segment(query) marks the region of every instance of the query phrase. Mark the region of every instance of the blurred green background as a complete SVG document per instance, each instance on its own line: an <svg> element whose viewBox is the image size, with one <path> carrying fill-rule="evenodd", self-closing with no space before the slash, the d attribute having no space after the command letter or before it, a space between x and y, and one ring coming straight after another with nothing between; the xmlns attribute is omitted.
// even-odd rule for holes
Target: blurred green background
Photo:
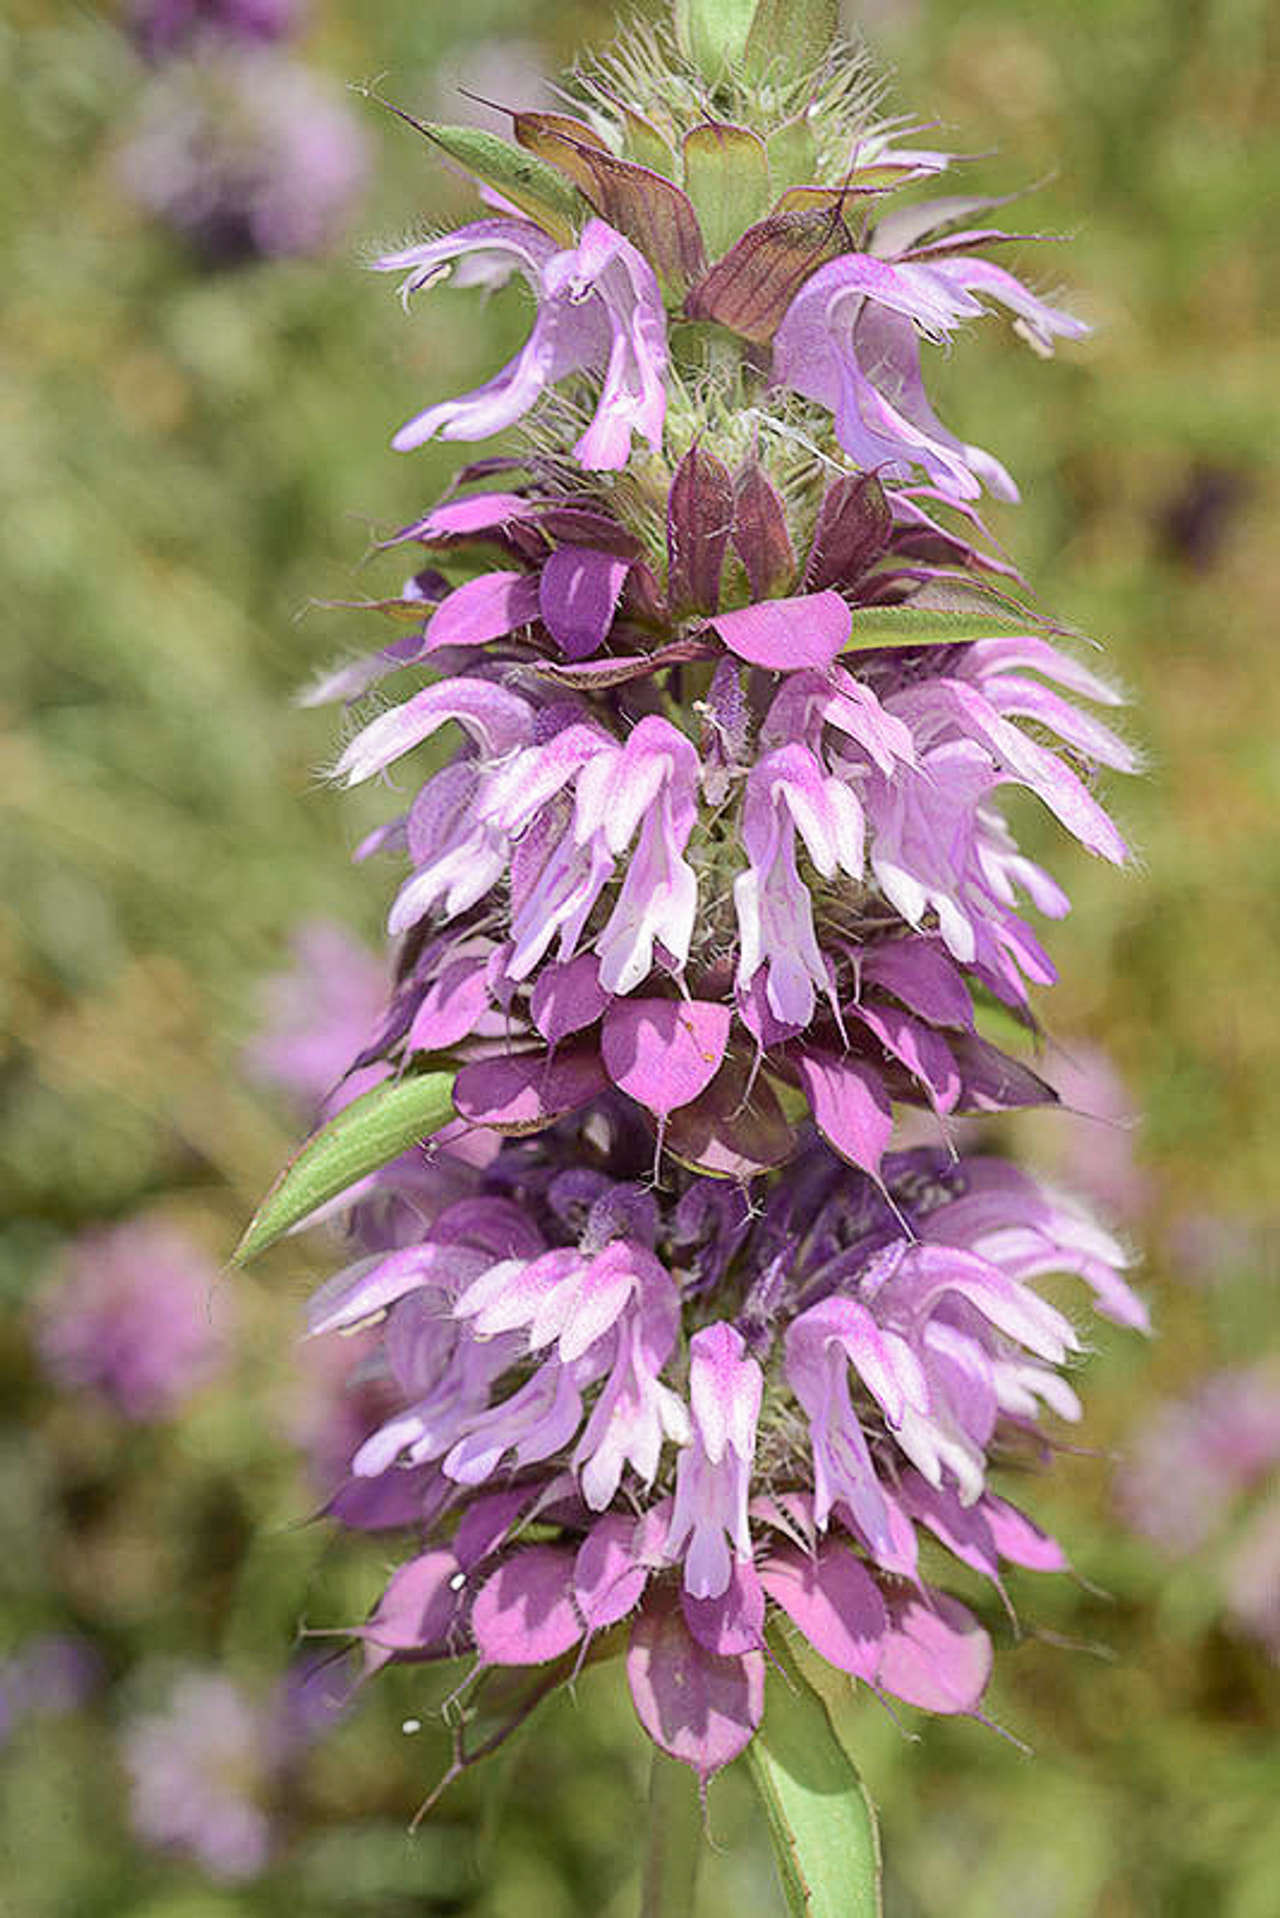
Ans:
<svg viewBox="0 0 1280 1918"><path fill-rule="evenodd" d="M299 1248L234 1281L238 1360L177 1422L126 1428L87 1395L54 1393L33 1359L31 1301L82 1228L157 1207L221 1261L298 1125L239 1072L263 973L280 967L299 918L329 913L376 941L387 878L348 859L372 813L323 789L336 722L290 704L295 688L362 636L358 617L307 603L377 592L388 574L361 570L371 527L402 523L433 499L451 465L448 449L393 456L389 432L428 399L486 378L521 331L519 302L442 294L407 317L363 259L422 224L470 218L473 201L408 130L358 98L375 164L348 237L326 257L211 271L126 202L116 162L146 79L111 12L11 0L0 29L3 97L0 568L10 635L0 670L2 1116L0 1230L0 1659L38 1634L77 1633L97 1648L108 1681L80 1711L29 1715L0 1747L0 1912L7 1918L394 1918L423 1911L491 1918L633 1912L647 1749L611 1669L551 1704L488 1773L466 1777L412 1842L406 1820L441 1766L437 1682L407 1669L383 1676L286 1785L276 1862L233 1888L131 1840L117 1732L155 1660L216 1665L261 1692L277 1676L300 1628L357 1621L386 1576L388 1547L301 1525L311 1500L289 1426L298 1306L315 1277ZM1105 642L1152 767L1112 797L1142 861L1128 879L1053 851L1077 904L1051 942L1064 978L1044 1014L1065 1043L1104 1042L1145 1118L1135 1146L1149 1199L1136 1221L1158 1334L1150 1345L1103 1330L1085 1380L1087 1455L1064 1458L1033 1509L1065 1539L1083 1581L1022 1579L1012 1587L1026 1636L999 1656L990 1710L1035 1756L977 1725L918 1721L913 1739L865 1696L850 1721L857 1754L883 1814L889 1918L1273 1918L1280 1905L1280 1689L1274 1664L1223 1621L1211 1553L1171 1569L1114 1517L1113 1460L1159 1398L1279 1345L1280 1269L1280 684L1272 626L1280 585L1277 365L1280 15L1263 0L876 0L861 21L906 107L975 159L975 191L1046 181L1024 224L1072 236L1070 249L1021 249L1037 278L1068 284L1097 336L1042 368L991 326L936 370L944 417L1007 460L1027 498L995 525L1048 604ZM528 0L314 0L299 51L339 81L381 76L393 98L441 114L440 77L510 36L539 46L550 73L608 23L597 6ZM732 1773L712 1786L705 1916L782 1912L746 1783Z"/></svg>

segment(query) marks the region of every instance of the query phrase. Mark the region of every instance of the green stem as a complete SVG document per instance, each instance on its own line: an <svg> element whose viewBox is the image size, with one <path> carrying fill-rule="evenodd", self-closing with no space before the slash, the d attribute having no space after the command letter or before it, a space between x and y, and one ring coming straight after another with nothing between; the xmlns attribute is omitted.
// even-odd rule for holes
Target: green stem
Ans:
<svg viewBox="0 0 1280 1918"><path fill-rule="evenodd" d="M641 1918L692 1918L703 1835L701 1806L693 1772L685 1765L655 1749L652 1765L649 1798L649 1830L643 1877Z"/></svg>

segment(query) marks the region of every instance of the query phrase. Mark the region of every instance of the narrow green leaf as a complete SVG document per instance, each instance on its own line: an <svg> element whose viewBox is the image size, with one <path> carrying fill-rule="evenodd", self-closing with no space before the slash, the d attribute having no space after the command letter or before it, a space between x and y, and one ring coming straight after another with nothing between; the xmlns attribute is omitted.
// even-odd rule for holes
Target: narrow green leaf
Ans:
<svg viewBox="0 0 1280 1918"><path fill-rule="evenodd" d="M751 129L727 123L707 122L693 128L684 139L684 187L695 208L710 257L715 260L725 254L746 229L764 216L770 205L769 163L764 142Z"/></svg>
<svg viewBox="0 0 1280 1918"><path fill-rule="evenodd" d="M737 63L742 59L756 6L756 0L675 0L675 22L678 45L707 80L714 82L720 79L728 65Z"/></svg>
<svg viewBox="0 0 1280 1918"><path fill-rule="evenodd" d="M986 638L1027 635L1036 631L1039 623L1031 617L1019 618L1001 612L925 610L908 607L853 608L853 632L847 651L876 647L961 643Z"/></svg>
<svg viewBox="0 0 1280 1918"><path fill-rule="evenodd" d="M770 1640L776 1664L767 1672L764 1720L744 1757L767 1821L790 1918L882 1918L880 1849L875 1815L857 1771L837 1738L824 1702L801 1674L782 1637L774 1632Z"/></svg>
<svg viewBox="0 0 1280 1918"><path fill-rule="evenodd" d="M838 0L759 0L745 46L745 64L748 78L759 78L777 64L788 75L804 76L816 70L833 44L839 21Z"/></svg>
<svg viewBox="0 0 1280 1918"><path fill-rule="evenodd" d="M577 229L590 215L591 208L564 174L541 157L486 131L476 128L425 122L392 103L383 101L390 111L410 125L470 173L499 192L565 246L574 244Z"/></svg>
<svg viewBox="0 0 1280 1918"><path fill-rule="evenodd" d="M435 1133L454 1116L452 1073L434 1072L383 1083L355 1100L309 1138L279 1176L256 1211L233 1257L233 1263L242 1266L327 1202L416 1143Z"/></svg>

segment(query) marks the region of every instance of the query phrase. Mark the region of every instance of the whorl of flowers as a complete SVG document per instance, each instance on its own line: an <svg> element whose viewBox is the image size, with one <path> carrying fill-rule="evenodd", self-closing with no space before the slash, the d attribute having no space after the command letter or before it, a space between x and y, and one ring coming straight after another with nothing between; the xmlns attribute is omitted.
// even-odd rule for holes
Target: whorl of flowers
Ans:
<svg viewBox="0 0 1280 1918"><path fill-rule="evenodd" d="M951 164L877 118L862 63L840 48L798 70L745 53L707 79L686 50L642 33L581 86L582 114L513 114L516 148L426 128L485 182L491 216L381 259L410 293L523 279L535 309L524 349L476 392L431 403L394 442L478 439L525 421L524 450L463 468L452 491L385 541L414 571L383 609L410 622L407 636L332 673L311 697L351 700L407 674L412 685L354 732L336 766L347 785L406 770L408 753L440 734L400 814L365 842L406 869L389 917L399 980L387 1015L352 1064L398 1074L449 1064L457 1122L363 1186L351 1217L357 1260L314 1301L316 1334L381 1320L380 1361L400 1406L360 1447L332 1509L354 1526L413 1525L421 1541L361 1631L370 1663L474 1654L480 1667L543 1666L539 1686L624 1638L635 1708L654 1740L706 1776L744 1747L761 1715L767 1613L776 1608L841 1671L935 1712L976 1712L990 1667L990 1641L974 1616L920 1573L921 1529L999 1588L1002 1564L1061 1569L1062 1551L988 1482L991 1466L1042 1457L1041 1413L1074 1420L1079 1402L1063 1375L1081 1335L1034 1287L1043 1274L1077 1273L1107 1317L1143 1325L1116 1240L1009 1164L950 1151L949 1116L1053 1102L1045 1080L984 1036L993 1005L1035 1029L1027 992L1055 974L1024 909L1062 916L1066 893L1019 849L1001 809L1002 788L1028 788L1086 850L1120 864L1126 848L1091 787L1098 767L1132 769L1133 753L1092 710L1117 695L1065 649L986 534L975 501L1018 496L1005 467L941 423L927 396L923 353L999 307L1039 352L1086 329L986 256L1008 239L979 197L896 200ZM895 1104L936 1114L937 1148L893 1150Z"/></svg>

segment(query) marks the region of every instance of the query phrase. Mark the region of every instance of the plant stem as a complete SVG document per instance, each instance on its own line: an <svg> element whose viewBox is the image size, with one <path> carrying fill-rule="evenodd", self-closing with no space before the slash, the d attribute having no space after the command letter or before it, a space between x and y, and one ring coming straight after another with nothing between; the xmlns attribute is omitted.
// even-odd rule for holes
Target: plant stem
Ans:
<svg viewBox="0 0 1280 1918"><path fill-rule="evenodd" d="M649 1799L649 1831L642 1886L641 1918L692 1918L702 1842L702 1813L694 1773L685 1765L655 1750L652 1764Z"/></svg>

